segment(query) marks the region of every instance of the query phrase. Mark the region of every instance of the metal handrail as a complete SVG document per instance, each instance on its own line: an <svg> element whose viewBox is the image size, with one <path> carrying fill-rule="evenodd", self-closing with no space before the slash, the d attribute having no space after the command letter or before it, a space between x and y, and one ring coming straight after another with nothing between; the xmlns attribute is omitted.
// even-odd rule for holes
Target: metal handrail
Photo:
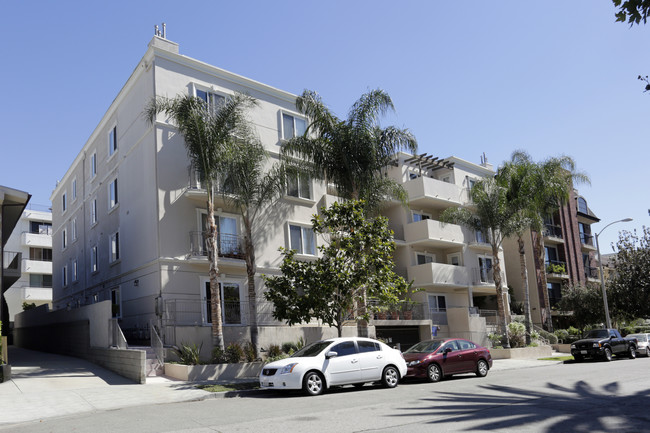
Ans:
<svg viewBox="0 0 650 433"><path fill-rule="evenodd" d="M109 336L110 346L116 347L120 349L127 349L128 347L127 341L119 325L117 318L110 318L109 321Z"/></svg>
<svg viewBox="0 0 650 433"><path fill-rule="evenodd" d="M151 320L149 326L150 324L150 340L152 349L154 349L155 354L158 361L161 365L164 364L164 351L162 339L160 338L159 334L154 325L153 320Z"/></svg>

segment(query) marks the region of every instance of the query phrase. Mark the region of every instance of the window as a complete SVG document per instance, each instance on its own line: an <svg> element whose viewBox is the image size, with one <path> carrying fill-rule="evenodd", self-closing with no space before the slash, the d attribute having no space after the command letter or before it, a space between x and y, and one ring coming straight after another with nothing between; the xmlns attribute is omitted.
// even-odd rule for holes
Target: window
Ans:
<svg viewBox="0 0 650 433"><path fill-rule="evenodd" d="M91 268L91 272L97 272L98 270L97 246L93 246L90 251L90 256L91 254L90 260Z"/></svg>
<svg viewBox="0 0 650 433"><path fill-rule="evenodd" d="M312 255L316 254L314 233L312 228L295 225L289 225L290 245L290 249L296 250L298 254Z"/></svg>
<svg viewBox="0 0 650 433"><path fill-rule="evenodd" d="M75 217L71 222L71 233L72 241L74 242L77 238L77 221Z"/></svg>
<svg viewBox="0 0 650 433"><path fill-rule="evenodd" d="M476 231L475 232L476 242L479 243L489 243L487 237L482 231L478 230Z"/></svg>
<svg viewBox="0 0 650 433"><path fill-rule="evenodd" d="M48 248L39 248L29 247L29 259L35 261L43 261L52 262L52 250Z"/></svg>
<svg viewBox="0 0 650 433"><path fill-rule="evenodd" d="M369 341L359 340L361 341L357 341L358 347L360 353L379 351L380 349L379 345L375 342Z"/></svg>
<svg viewBox="0 0 650 433"><path fill-rule="evenodd" d="M72 262L72 269L71 267L72 275L72 281L74 282L78 281L78 263L77 259L74 259Z"/></svg>
<svg viewBox="0 0 650 433"><path fill-rule="evenodd" d="M435 263L435 254L426 253L422 253L418 252L417 254L416 252L416 265L420 265L430 263Z"/></svg>
<svg viewBox="0 0 650 433"><path fill-rule="evenodd" d="M91 216L90 214L91 225L93 225L97 223L97 202L96 198L94 199L93 199L91 203L90 210Z"/></svg>
<svg viewBox="0 0 650 433"><path fill-rule="evenodd" d="M468 178L468 186L470 190L474 187L477 181L477 179L472 178Z"/></svg>
<svg viewBox="0 0 650 433"><path fill-rule="evenodd" d="M299 118L282 112L282 137L286 140L290 139L297 136L302 136L306 131L306 127L307 125L305 119Z"/></svg>
<svg viewBox="0 0 650 433"><path fill-rule="evenodd" d="M96 153L93 153L90 158L90 177L91 179L95 177L97 173L97 160Z"/></svg>
<svg viewBox="0 0 650 433"><path fill-rule="evenodd" d="M332 347L330 350L336 352L338 357L353 355L357 353L356 347L355 346L354 341L344 341Z"/></svg>
<svg viewBox="0 0 650 433"><path fill-rule="evenodd" d="M457 253L453 253L455 254L450 254L446 257L448 257L448 264L456 266L460 266L461 260L461 255Z"/></svg>
<svg viewBox="0 0 650 433"><path fill-rule="evenodd" d="M587 204L585 199L581 197L577 198L578 212L585 214L588 214L588 209Z"/></svg>
<svg viewBox="0 0 650 433"><path fill-rule="evenodd" d="M492 265L493 258L488 256L478 256L479 276L479 281L482 283L494 283Z"/></svg>
<svg viewBox="0 0 650 433"><path fill-rule="evenodd" d="M68 282L67 277L67 265L66 265L62 267L62 285L63 287L67 286Z"/></svg>
<svg viewBox="0 0 650 433"><path fill-rule="evenodd" d="M429 311L433 325L447 325L446 303L446 299L444 295L439 295L431 294L428 296L429 306Z"/></svg>
<svg viewBox="0 0 650 433"><path fill-rule="evenodd" d="M39 234L52 235L52 224L47 222L31 221L30 224L30 233L35 234Z"/></svg>
<svg viewBox="0 0 650 433"><path fill-rule="evenodd" d="M119 243L119 232L117 232L112 235L111 234L109 245L110 250L109 252L110 262L112 263L118 260L119 260L120 256Z"/></svg>
<svg viewBox="0 0 650 433"><path fill-rule="evenodd" d="M109 156L112 156L117 150L117 133L116 126L115 126L110 130L108 138L109 153Z"/></svg>
<svg viewBox="0 0 650 433"><path fill-rule="evenodd" d="M62 196L62 212L65 212L67 209L67 193L64 192Z"/></svg>
<svg viewBox="0 0 650 433"><path fill-rule="evenodd" d="M64 229L62 231L62 249L65 249L67 246L67 231L68 230Z"/></svg>
<svg viewBox="0 0 650 433"><path fill-rule="evenodd" d="M217 112L219 108L225 101L225 97L222 95L197 89L196 90L196 97L197 97L203 100L207 103L209 111L213 114Z"/></svg>
<svg viewBox="0 0 650 433"><path fill-rule="evenodd" d="M471 350L476 348L476 345L473 343L469 341L465 340L457 340L457 342L460 348L460 350Z"/></svg>
<svg viewBox="0 0 650 433"><path fill-rule="evenodd" d="M459 348L457 342L458 341L452 340L454 341L450 341L443 346L442 350L443 354L445 351L449 351L454 352L459 350Z"/></svg>
<svg viewBox="0 0 650 433"><path fill-rule="evenodd" d="M112 314L112 317L120 318L121 316L121 302L120 289L118 288L112 288L111 291Z"/></svg>
<svg viewBox="0 0 650 433"><path fill-rule="evenodd" d="M109 209L111 209L115 207L118 203L118 183L117 179L115 179L110 183L109 188Z"/></svg>
<svg viewBox="0 0 650 433"><path fill-rule="evenodd" d="M242 324L241 302L240 291L241 285L237 282L225 281L219 283L219 287L221 295L222 305L222 315L223 323L229 325L238 324ZM204 324L208 324L212 323L211 310L211 298L210 283L207 279L203 281L204 297L204 305L203 310Z"/></svg>
<svg viewBox="0 0 650 433"><path fill-rule="evenodd" d="M431 214L426 213L419 211L412 211L412 214L413 222L419 222L419 221L431 219Z"/></svg>
<svg viewBox="0 0 650 433"><path fill-rule="evenodd" d="M47 288L52 288L52 274L29 274L30 282L30 287Z"/></svg>
<svg viewBox="0 0 650 433"><path fill-rule="evenodd" d="M76 178L72 180L72 199L73 201L76 200L77 194L77 182Z"/></svg>
<svg viewBox="0 0 650 433"><path fill-rule="evenodd" d="M311 182L309 176L302 174L297 174L288 178L287 185L287 195L294 197L306 199L311 200Z"/></svg>
<svg viewBox="0 0 650 433"><path fill-rule="evenodd" d="M557 250L555 247L545 246L545 261L547 265L552 263L556 263L558 260L558 255Z"/></svg>

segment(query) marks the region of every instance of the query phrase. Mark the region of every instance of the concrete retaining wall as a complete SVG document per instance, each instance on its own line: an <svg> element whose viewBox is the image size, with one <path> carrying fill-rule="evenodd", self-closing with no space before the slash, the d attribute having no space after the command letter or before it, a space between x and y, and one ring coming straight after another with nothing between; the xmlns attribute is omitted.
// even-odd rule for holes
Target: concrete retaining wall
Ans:
<svg viewBox="0 0 650 433"><path fill-rule="evenodd" d="M122 376L141 384L146 383L145 351L137 350L109 348L109 332L108 323L111 316L111 301L105 301L69 311L61 310L49 312L47 306L38 307L16 315L14 325L14 342L16 346L32 350L41 351L82 358L101 366Z"/></svg>
<svg viewBox="0 0 650 433"><path fill-rule="evenodd" d="M250 363L216 364L204 365L193 365L195 366L177 364L165 363L165 375L171 377L181 380L188 381L221 380L246 379L254 379L258 377L264 363L258 362L252 362Z"/></svg>
<svg viewBox="0 0 650 433"><path fill-rule="evenodd" d="M537 347L530 347L506 349L489 348L490 352L493 359L535 359L552 356L552 350L551 346L541 346Z"/></svg>

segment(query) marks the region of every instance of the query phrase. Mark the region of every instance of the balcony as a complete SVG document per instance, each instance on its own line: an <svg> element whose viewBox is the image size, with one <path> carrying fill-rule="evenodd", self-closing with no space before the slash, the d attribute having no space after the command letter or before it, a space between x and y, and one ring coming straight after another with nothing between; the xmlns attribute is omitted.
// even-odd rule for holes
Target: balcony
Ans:
<svg viewBox="0 0 650 433"><path fill-rule="evenodd" d="M425 264L412 266L408 268L408 280L413 280L416 287L436 285L455 287L468 287L470 280L470 273L468 267L436 263L427 263Z"/></svg>
<svg viewBox="0 0 650 433"><path fill-rule="evenodd" d="M22 246L32 247L37 248L52 248L52 234L51 229L45 231L38 233L22 232L20 240Z"/></svg>
<svg viewBox="0 0 650 433"><path fill-rule="evenodd" d="M407 224L404 230L404 236L405 242L409 244L436 247L444 247L464 245L464 236L461 226L454 224L444 224L435 220L428 219Z"/></svg>
<svg viewBox="0 0 650 433"><path fill-rule="evenodd" d="M560 226L550 224L546 224L543 233L544 238L545 242L554 243L564 243L562 231L562 227Z"/></svg>
<svg viewBox="0 0 650 433"><path fill-rule="evenodd" d="M52 274L52 261L42 260L24 259L22 262L22 272L26 273L37 274Z"/></svg>
<svg viewBox="0 0 650 433"><path fill-rule="evenodd" d="M580 233L581 244L583 249L592 250L596 250L595 244L594 241L594 236L590 234L584 233Z"/></svg>
<svg viewBox="0 0 650 433"><path fill-rule="evenodd" d="M238 235L223 233L218 233L218 256L224 258L245 259L245 254L243 244L243 238ZM207 256L207 232L197 231L192 231L190 234L190 255L193 257L200 257Z"/></svg>
<svg viewBox="0 0 650 433"><path fill-rule="evenodd" d="M599 272L598 268L594 267L585 267L584 269L586 278L589 279L594 280L598 280L599 278Z"/></svg>
<svg viewBox="0 0 650 433"><path fill-rule="evenodd" d="M567 266L566 262L554 260L546 261L546 268L545 268L547 275L561 277L568 277Z"/></svg>
<svg viewBox="0 0 650 433"><path fill-rule="evenodd" d="M464 204L468 203L468 195L466 190L457 185L428 177L419 177L406 181L403 185L409 196L409 201L412 206L438 204L445 207Z"/></svg>
<svg viewBox="0 0 650 433"><path fill-rule="evenodd" d="M492 247L490 243L490 238L481 232L479 231L475 231L468 246L474 250L483 251L487 251L492 252ZM502 248L500 245L499 249L501 250Z"/></svg>

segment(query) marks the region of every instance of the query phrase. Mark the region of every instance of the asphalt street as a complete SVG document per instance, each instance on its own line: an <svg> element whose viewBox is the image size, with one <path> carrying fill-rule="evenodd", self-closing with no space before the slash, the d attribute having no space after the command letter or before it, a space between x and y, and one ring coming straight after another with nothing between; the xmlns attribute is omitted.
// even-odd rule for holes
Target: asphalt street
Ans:
<svg viewBox="0 0 650 433"><path fill-rule="evenodd" d="M236 398L137 406L108 411L93 411L70 416L0 427L0 431L23 432L192 432L279 432L283 431L338 432L402 432L425 431L561 432L572 431L607 432L650 432L650 358L641 358L634 360L618 359L609 363L601 362L554 364L528 368L492 370L485 379L468 374L433 384L422 382L404 382L394 389L367 386L360 390L350 387L334 390L322 396L314 397L273 392L258 392Z"/></svg>

